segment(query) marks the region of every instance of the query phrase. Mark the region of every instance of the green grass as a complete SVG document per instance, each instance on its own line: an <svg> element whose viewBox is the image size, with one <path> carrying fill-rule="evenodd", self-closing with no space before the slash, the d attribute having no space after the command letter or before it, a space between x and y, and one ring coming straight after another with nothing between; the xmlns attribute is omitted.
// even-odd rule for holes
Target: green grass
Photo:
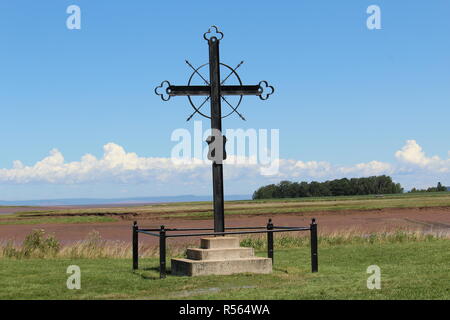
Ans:
<svg viewBox="0 0 450 320"><path fill-rule="evenodd" d="M25 259L21 260L9 259L0 259L0 299L7 299L450 299L450 240L430 239L417 242L375 243L357 243L342 245L325 245L319 248L319 273L314 274L310 273L309 248L305 246L300 248L276 249L274 272L269 275L260 275L246 274L226 276L209 276L193 278L169 276L163 280L158 279L157 258L140 259L140 271L132 272L130 259ZM366 288L367 266L377 264L381 269L381 290L370 290ZM67 290L66 285L67 276L66 270L69 265L78 265L81 269L81 290Z"/></svg>

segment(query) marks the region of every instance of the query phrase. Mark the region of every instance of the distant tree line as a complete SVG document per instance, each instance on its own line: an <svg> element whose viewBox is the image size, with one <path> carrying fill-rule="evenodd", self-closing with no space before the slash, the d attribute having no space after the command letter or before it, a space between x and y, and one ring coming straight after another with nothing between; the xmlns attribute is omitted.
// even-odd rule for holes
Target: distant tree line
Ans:
<svg viewBox="0 0 450 320"><path fill-rule="evenodd" d="M408 192L412 193L429 192L439 192L448 191L448 189L447 187L442 185L441 182L438 182L437 187L431 187L427 189L419 189L413 188Z"/></svg>
<svg viewBox="0 0 450 320"><path fill-rule="evenodd" d="M391 177L383 175L363 178L355 178L349 179L345 178L322 182L313 181L309 183L307 182L300 182L282 181L277 184L272 184L261 187L253 193L253 199L289 198L306 197L337 196L380 194L386 194L403 193L403 189L399 183L394 183Z"/></svg>

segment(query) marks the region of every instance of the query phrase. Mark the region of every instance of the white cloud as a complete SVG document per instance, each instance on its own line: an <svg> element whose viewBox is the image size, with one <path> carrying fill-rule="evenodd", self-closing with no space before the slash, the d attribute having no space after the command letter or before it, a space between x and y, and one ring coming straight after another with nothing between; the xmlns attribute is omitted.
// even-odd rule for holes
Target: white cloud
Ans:
<svg viewBox="0 0 450 320"><path fill-rule="evenodd" d="M424 166L430 163L431 159L426 157L424 152L422 150L421 146L417 144L416 140L407 140L406 145L400 150L395 153L396 158L406 163L415 164L420 166Z"/></svg>
<svg viewBox="0 0 450 320"><path fill-rule="evenodd" d="M16 183L21 184L38 182L64 184L70 184L92 182L108 182L137 183L154 179L159 180L164 180L169 178L177 172L188 173L198 166L195 163L190 165L175 164L168 158L146 158L140 157L135 153L128 153L119 145L112 143L108 143L103 147L104 151L103 158L99 159L90 154L83 155L80 161L70 162L65 162L62 153L55 149L50 151L50 155L32 166L25 166L19 161L15 161L12 169L0 169L0 182L5 183Z"/></svg>
<svg viewBox="0 0 450 320"><path fill-rule="evenodd" d="M66 162L61 152L55 149L51 150L48 156L31 166L24 165L21 161L15 160L11 169L0 169L0 184L23 184L36 183L53 184L118 183L133 184L159 182L169 182L175 185L190 185L194 187L204 186L206 182L210 182L210 164L198 159L174 162L169 158L147 157L140 157L135 153L125 151L123 147L113 143L108 143L103 147L104 153L102 158L98 159L90 154L86 154L78 161ZM346 177L356 177L387 174L392 176L407 187L433 185L438 181L449 184L450 159L443 160L437 156L428 157L415 140L408 140L403 148L396 152L395 156L398 162L393 164L374 160L366 163L360 163L350 166L337 166L325 161L303 161L288 159L279 159L279 171L273 176L263 176L260 171L261 166L255 163L255 158L248 161L239 161L232 164L235 157L231 154L226 162L225 179L241 186L277 182L283 179L294 180L322 180Z"/></svg>
<svg viewBox="0 0 450 320"><path fill-rule="evenodd" d="M394 169L391 164L374 160L367 163L360 163L355 165L351 167L343 167L339 169L342 174L360 174L364 176L380 175L385 174L390 174L394 173Z"/></svg>
<svg viewBox="0 0 450 320"><path fill-rule="evenodd" d="M433 172L438 172L445 173L450 171L450 150L449 153L449 159L444 160L437 156L427 157L421 146L414 140L407 140L406 145L400 150L395 153L396 158L402 163L410 168L418 167Z"/></svg>

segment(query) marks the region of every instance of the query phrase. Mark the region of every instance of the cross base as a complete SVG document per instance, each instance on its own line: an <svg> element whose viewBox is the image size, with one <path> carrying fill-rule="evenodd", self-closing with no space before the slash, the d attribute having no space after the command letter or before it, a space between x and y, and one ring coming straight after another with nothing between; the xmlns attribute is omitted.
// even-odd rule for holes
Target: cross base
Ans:
<svg viewBox="0 0 450 320"><path fill-rule="evenodd" d="M185 276L222 275L227 275L239 273L252 273L267 274L272 272L272 259L259 257L254 256L254 252L253 248L239 247L239 238L235 237L216 237L212 238L201 238L201 248L191 248L187 249L187 258L175 259L171 259L172 275Z"/></svg>

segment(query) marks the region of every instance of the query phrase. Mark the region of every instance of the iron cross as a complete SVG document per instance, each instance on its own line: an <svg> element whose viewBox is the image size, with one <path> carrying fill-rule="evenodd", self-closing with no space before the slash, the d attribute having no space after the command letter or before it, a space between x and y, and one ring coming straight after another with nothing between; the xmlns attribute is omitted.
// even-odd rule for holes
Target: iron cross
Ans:
<svg viewBox="0 0 450 320"><path fill-rule="evenodd" d="M256 85L243 85L236 71L243 62L239 64L234 69L220 62L219 53L219 45L224 35L216 26L212 26L202 37L208 42L209 52L209 63L203 65L195 69L187 60L186 62L194 71L190 78L187 86L173 86L167 81L163 81L160 86L155 88L155 93L161 96L164 101L168 100L173 96L187 96L191 105L195 111L188 119L189 120L197 113L211 119L211 124L212 134L207 141L210 147L208 157L212 162L213 188L214 226L214 232L224 232L225 228L224 217L224 198L223 169L222 160L226 160L225 146L226 138L222 134L222 118L226 117L222 115L221 102L222 100L233 110L225 116L227 116L235 112L245 121L244 117L237 111L243 96L251 95L260 97L260 99L265 100L274 92L274 88L268 84L265 80ZM239 85L225 85L224 83L232 74L239 80ZM191 96L205 96L205 99L201 105L197 107L192 101ZM238 103L235 107L229 103L225 96L241 96ZM206 85L191 85L191 81L194 75L198 75ZM199 69L209 64L209 81L200 73ZM205 115L200 109L210 99L210 116ZM220 68L221 65L229 69L230 73L221 81Z"/></svg>

